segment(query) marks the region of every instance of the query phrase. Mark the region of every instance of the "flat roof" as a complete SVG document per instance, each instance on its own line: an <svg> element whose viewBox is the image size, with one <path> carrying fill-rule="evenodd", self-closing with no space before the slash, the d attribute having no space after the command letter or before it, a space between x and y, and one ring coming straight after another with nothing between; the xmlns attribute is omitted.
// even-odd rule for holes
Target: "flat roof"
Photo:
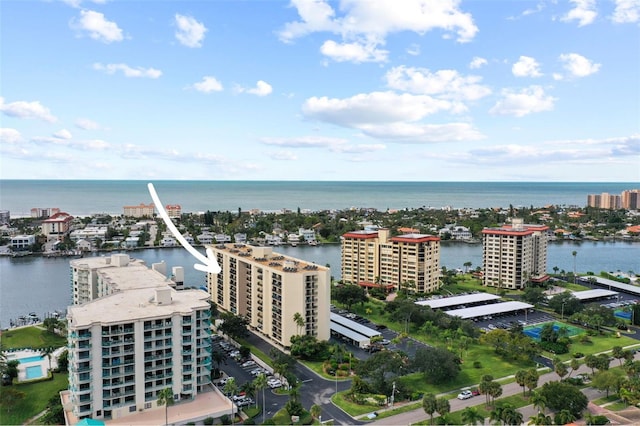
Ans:
<svg viewBox="0 0 640 426"><path fill-rule="evenodd" d="M200 290L185 290L177 291L166 285L163 289L158 287L131 289L114 293L82 304L68 307L68 315L70 319L69 328L76 328L102 324L106 325L126 322L141 321L156 318L166 318L175 314L188 315L197 310L210 309L208 301L210 297L207 292ZM166 304L155 303L156 291L170 291L171 302Z"/></svg>
<svg viewBox="0 0 640 426"><path fill-rule="evenodd" d="M456 316L464 319L468 319L483 316L511 312L519 310L533 308L534 306L527 303L515 301L507 301L509 302L504 302L461 309L457 309L444 312L451 316Z"/></svg>
<svg viewBox="0 0 640 426"><path fill-rule="evenodd" d="M415 302L416 304L424 306L429 306L433 309L446 308L444 307L455 306L470 303L474 303L493 300L500 299L500 296L487 293L474 293L476 294L471 294L456 296L446 297L438 299L432 299Z"/></svg>
<svg viewBox="0 0 640 426"><path fill-rule="evenodd" d="M381 333L368 327L344 317L338 314L331 312L330 319L332 323L335 323L352 330L360 334L369 338L381 335ZM333 324L330 325L333 327Z"/></svg>
<svg viewBox="0 0 640 426"><path fill-rule="evenodd" d="M622 292L628 293L636 295L640 295L640 287L638 286L627 284L622 283L612 280L591 275L589 276L584 276L578 277L586 281L594 277L598 285L605 286L619 290Z"/></svg>
<svg viewBox="0 0 640 426"><path fill-rule="evenodd" d="M363 335L354 331L334 322L331 322L330 325L331 330L336 332L351 339L360 343L370 340L370 338Z"/></svg>
<svg viewBox="0 0 640 426"><path fill-rule="evenodd" d="M619 294L618 292L602 289L593 289L592 290L578 291L572 292L573 296L580 300L586 300L604 297L615 296Z"/></svg>

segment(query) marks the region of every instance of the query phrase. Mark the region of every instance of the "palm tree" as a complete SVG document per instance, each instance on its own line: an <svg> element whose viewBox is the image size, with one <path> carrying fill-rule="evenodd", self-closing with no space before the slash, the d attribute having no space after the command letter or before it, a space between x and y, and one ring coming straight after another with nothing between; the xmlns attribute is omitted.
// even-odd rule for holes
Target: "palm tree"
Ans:
<svg viewBox="0 0 640 426"><path fill-rule="evenodd" d="M484 423L484 416L481 415L476 407L467 407L462 411L461 415L461 419L465 425L475 425Z"/></svg>
<svg viewBox="0 0 640 426"><path fill-rule="evenodd" d="M172 388L168 387L159 391L157 395L158 396L157 403L159 406L165 405L165 425L168 425L168 406L173 405L174 401Z"/></svg>
<svg viewBox="0 0 640 426"><path fill-rule="evenodd" d="M45 347L47 348L43 348L39 351L43 354L42 355L47 357L48 358L49 368L49 372L50 370L53 376L53 372L51 370L51 359L53 354L55 350L53 347Z"/></svg>
<svg viewBox="0 0 640 426"><path fill-rule="evenodd" d="M530 425L540 426L544 426L549 425L553 423L551 418L543 413L541 412L537 412L539 413L534 416L530 417L530 421L527 423Z"/></svg>
<svg viewBox="0 0 640 426"><path fill-rule="evenodd" d="M254 380L254 386L257 391L262 391L262 419L264 422L265 418L265 410L266 406L265 393L265 389L267 385L267 378L265 374L264 373L260 373Z"/></svg>
<svg viewBox="0 0 640 426"><path fill-rule="evenodd" d="M426 393L423 397L422 403L425 413L430 416L430 423L433 424L433 415L437 410L437 401L435 395L431 393Z"/></svg>
<svg viewBox="0 0 640 426"><path fill-rule="evenodd" d="M564 425L572 422L576 420L576 416L570 411L566 409L563 409L554 416L554 423L556 424L560 424Z"/></svg>
<svg viewBox="0 0 640 426"><path fill-rule="evenodd" d="M572 251L573 261L573 265L574 281L574 285L576 281L576 263L577 251Z"/></svg>
<svg viewBox="0 0 640 426"><path fill-rule="evenodd" d="M465 273L468 273L469 268L472 266L472 262L468 261L463 264L463 265L465 268Z"/></svg>
<svg viewBox="0 0 640 426"><path fill-rule="evenodd" d="M534 391L530 397L530 401L533 406L539 410L539 412L544 414L546 409L547 401L545 397L541 392L535 391Z"/></svg>
<svg viewBox="0 0 640 426"><path fill-rule="evenodd" d="M506 406L502 412L502 419L505 424L510 425L521 425L523 422L523 414L516 409L512 406Z"/></svg>
<svg viewBox="0 0 640 426"><path fill-rule="evenodd" d="M298 312L297 312L293 315L293 319L298 329L298 335L300 335L302 330L305 325L305 320L303 316Z"/></svg>
<svg viewBox="0 0 640 426"><path fill-rule="evenodd" d="M321 413L321 408L319 405L315 404L310 407L310 412L311 416L315 419L317 419L320 417Z"/></svg>

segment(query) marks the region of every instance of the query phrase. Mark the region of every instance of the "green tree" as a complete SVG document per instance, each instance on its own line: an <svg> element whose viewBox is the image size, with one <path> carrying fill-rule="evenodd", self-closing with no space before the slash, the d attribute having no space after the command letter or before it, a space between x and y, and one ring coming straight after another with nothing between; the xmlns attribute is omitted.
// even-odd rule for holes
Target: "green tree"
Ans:
<svg viewBox="0 0 640 426"><path fill-rule="evenodd" d="M538 412L537 414L531 417L530 418L529 425L540 426L547 426L552 424L552 420L551 417L541 412Z"/></svg>
<svg viewBox="0 0 640 426"><path fill-rule="evenodd" d="M297 327L297 334L299 335L301 334L301 330L304 328L305 324L305 320L303 316L298 312L296 312L293 316L293 320Z"/></svg>
<svg viewBox="0 0 640 426"><path fill-rule="evenodd" d="M310 412L311 416L315 419L319 419L320 416L322 411L321 410L321 406L317 404L313 404L310 408Z"/></svg>
<svg viewBox="0 0 640 426"><path fill-rule="evenodd" d="M518 370L515 375L515 379L516 383L522 387L523 396L525 395L525 391L526 381L527 371L525 370Z"/></svg>
<svg viewBox="0 0 640 426"><path fill-rule="evenodd" d="M531 394L536 387L538 386L539 374L537 370L538 369L532 368L528 370L527 369L527 373L525 377L525 384Z"/></svg>
<svg viewBox="0 0 640 426"><path fill-rule="evenodd" d="M168 407L174 404L174 398L172 388L168 387L159 391L157 395L157 404L160 406L165 405L165 425L168 425Z"/></svg>
<svg viewBox="0 0 640 426"><path fill-rule="evenodd" d="M221 315L222 323L219 327L219 330L226 335L232 338L236 339L246 337L248 334L247 328L248 320L242 316L237 316L228 312L226 312Z"/></svg>
<svg viewBox="0 0 640 426"><path fill-rule="evenodd" d="M339 303L345 306L347 310L351 310L352 306L357 303L363 303L367 301L367 297L366 293L364 289L358 285L352 284L343 285L334 287L332 297Z"/></svg>
<svg viewBox="0 0 640 426"><path fill-rule="evenodd" d="M546 398L541 392L536 391L531 393L530 399L530 403L536 408L537 408L539 412L544 414L545 412L546 407L547 403Z"/></svg>
<svg viewBox="0 0 640 426"><path fill-rule="evenodd" d="M479 411L476 407L466 407L461 413L461 418L462 422L466 425L472 425L474 426L478 424L482 425L484 422L484 417Z"/></svg>
<svg viewBox="0 0 640 426"><path fill-rule="evenodd" d="M422 347L417 349L412 362L412 366L415 371L421 371L428 383L438 384L455 379L460 371L459 360L456 355L445 349L433 347Z"/></svg>
<svg viewBox="0 0 640 426"><path fill-rule="evenodd" d="M443 417L450 413L450 405L449 400L443 397L436 399L436 410L441 417Z"/></svg>
<svg viewBox="0 0 640 426"><path fill-rule="evenodd" d="M576 416L580 416L583 410L587 407L588 401L587 397L576 387L566 382L554 382L546 382L540 389L539 391L545 398L547 402L547 407L555 411L566 409Z"/></svg>
<svg viewBox="0 0 640 426"><path fill-rule="evenodd" d="M597 389L606 391L606 395L608 398L610 389L615 387L619 384L620 376L611 370L601 370L594 375L592 379L591 386Z"/></svg>
<svg viewBox="0 0 640 426"><path fill-rule="evenodd" d="M265 389L267 385L268 379L264 373L260 373L253 381L255 389L262 392L262 419L265 419L266 402L265 395Z"/></svg>
<svg viewBox="0 0 640 426"><path fill-rule="evenodd" d="M434 394L430 393L426 393L423 397L422 402L423 409L430 417L430 424L433 424L433 415L437 410L437 400Z"/></svg>
<svg viewBox="0 0 640 426"><path fill-rule="evenodd" d="M566 365L562 361L559 357L555 357L552 362L553 362L554 371L559 377L561 381L562 381L564 377L568 374L568 369Z"/></svg>
<svg viewBox="0 0 640 426"><path fill-rule="evenodd" d="M39 350L41 351L42 355L47 357L49 366L49 372L50 370L53 375L53 373L51 370L51 361L53 354L55 350L53 347L46 347Z"/></svg>
<svg viewBox="0 0 640 426"><path fill-rule="evenodd" d="M578 417L578 415L573 413L571 410L565 409L561 409L554 417L554 423L558 425L565 425L574 422Z"/></svg>

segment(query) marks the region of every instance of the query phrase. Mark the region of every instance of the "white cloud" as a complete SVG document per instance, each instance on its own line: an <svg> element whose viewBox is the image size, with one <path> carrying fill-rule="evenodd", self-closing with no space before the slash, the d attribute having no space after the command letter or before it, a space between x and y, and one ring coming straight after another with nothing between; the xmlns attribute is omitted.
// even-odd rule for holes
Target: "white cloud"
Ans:
<svg viewBox="0 0 640 426"><path fill-rule="evenodd" d="M162 71L152 68L148 68L146 69L141 67L133 68L125 64L108 64L94 63L93 66L94 70L102 71L108 74L114 74L119 71L123 73L124 76L134 78L146 78L157 79L162 75Z"/></svg>
<svg viewBox="0 0 640 426"><path fill-rule="evenodd" d="M202 23L197 21L193 17L176 14L175 17L175 22L178 29L175 34L176 39L183 45L192 48L201 47L207 29Z"/></svg>
<svg viewBox="0 0 640 426"><path fill-rule="evenodd" d="M196 90L205 93L218 92L223 90L223 85L213 76L205 76L201 82L195 83L192 87Z"/></svg>
<svg viewBox="0 0 640 426"><path fill-rule="evenodd" d="M597 15L595 0L569 0L576 6L560 19L565 22L578 21L578 27L585 26L591 24L596 19Z"/></svg>
<svg viewBox="0 0 640 426"><path fill-rule="evenodd" d="M57 121L57 118L51 114L49 109L45 107L38 101L29 102L23 101L18 101L6 104L3 97L0 97L0 110L6 115L11 117L29 119L38 119L52 123Z"/></svg>
<svg viewBox="0 0 640 426"><path fill-rule="evenodd" d="M334 147L334 152L338 152L348 154L360 154L372 152L375 152L386 149L386 146L383 144L354 144L350 145L343 145Z"/></svg>
<svg viewBox="0 0 640 426"><path fill-rule="evenodd" d="M304 137L288 138L279 138L269 137L261 138L260 140L263 144L277 146L293 148L332 148L341 145L345 145L348 140L338 138L315 136L302 136Z"/></svg>
<svg viewBox="0 0 640 426"><path fill-rule="evenodd" d="M518 62L514 63L512 67L512 72L514 76L519 77L539 77L543 75L540 71L540 65L534 58L526 56L520 56Z"/></svg>
<svg viewBox="0 0 640 426"><path fill-rule="evenodd" d="M457 141L473 141L483 139L486 137L471 125L466 123L426 124L402 123L392 123L388 125L380 125L374 124L361 126L361 130L368 136L380 139L384 139L390 142L403 143L433 143Z"/></svg>
<svg viewBox="0 0 640 426"><path fill-rule="evenodd" d="M563 68L568 72L571 77L584 77L596 73L600 68L601 64L594 63L590 60L581 55L574 53L560 55L559 59L563 64Z"/></svg>
<svg viewBox="0 0 640 426"><path fill-rule="evenodd" d="M63 139L67 140L72 138L72 134L66 129L62 129L59 131L54 133L53 136L54 137L59 139Z"/></svg>
<svg viewBox="0 0 640 426"><path fill-rule="evenodd" d="M272 93L272 86L264 81L260 80L256 83L256 87L252 88L248 88L240 86L236 86L235 90L239 93L247 93L256 95L261 97L266 96Z"/></svg>
<svg viewBox="0 0 640 426"><path fill-rule="evenodd" d="M89 119L84 118L80 118L75 121L75 126L83 130L97 130L101 128L101 126L97 123Z"/></svg>
<svg viewBox="0 0 640 426"><path fill-rule="evenodd" d="M488 63L486 59L481 57L474 57L470 63L469 66L470 69L476 69L480 68Z"/></svg>
<svg viewBox="0 0 640 426"><path fill-rule="evenodd" d="M274 160L281 161L294 161L298 159L298 158L293 152L289 151L280 151L269 154L269 157Z"/></svg>
<svg viewBox="0 0 640 426"><path fill-rule="evenodd" d="M105 141L97 139L93 140L73 140L66 138L56 137L36 137L32 138L32 142L44 145L52 145L61 146L80 151L102 151L111 148L111 144Z"/></svg>
<svg viewBox="0 0 640 426"><path fill-rule="evenodd" d="M15 129L11 128L0 128L0 142L10 144L15 144L21 141L22 137L19 131Z"/></svg>
<svg viewBox="0 0 640 426"><path fill-rule="evenodd" d="M529 114L539 112L552 110L556 99L545 94L543 88L539 86L531 86L520 91L516 92L505 88L502 92L502 98L491 108L490 113L500 115L512 115L518 117L522 117Z"/></svg>
<svg viewBox="0 0 640 426"><path fill-rule="evenodd" d="M73 19L70 23L70 28L88 32L90 38L106 43L118 42L123 40L124 38L122 31L115 22L108 21L102 13L89 10L81 10L79 18Z"/></svg>
<svg viewBox="0 0 640 426"><path fill-rule="evenodd" d="M611 17L612 21L616 23L635 23L640 21L640 0L614 0L616 5L613 13Z"/></svg>
<svg viewBox="0 0 640 426"><path fill-rule="evenodd" d="M321 53L337 62L352 62L356 63L369 62L386 62L388 55L388 51L377 49L375 43L364 44L359 42L345 43L337 43L332 40L326 40L320 48Z"/></svg>
<svg viewBox="0 0 640 426"><path fill-rule="evenodd" d="M342 43L325 41L321 50L325 54L333 54L332 59L347 60L353 58L363 62L363 52L369 53L367 61L386 61L387 53L377 48L384 44L388 34L406 31L412 31L421 35L435 29L443 30L449 35L455 32L458 42L468 42L474 38L478 30L470 14L459 10L459 0L428 1L424 0L376 0L374 8L370 0L341 0L336 12L327 0L292 0L292 4L297 10L301 20L287 23L279 33L280 40L287 42L317 32L328 32L342 36Z"/></svg>
<svg viewBox="0 0 640 426"><path fill-rule="evenodd" d="M478 76L462 76L455 70L440 70L433 72L425 68L417 68L401 66L393 68L386 73L385 78L389 87L397 90L406 91L416 94L435 95L443 99L448 99L464 101L473 101L489 95L492 91L487 87L479 84L482 79Z"/></svg>
<svg viewBox="0 0 640 426"><path fill-rule="evenodd" d="M411 55L412 56L417 56L420 54L421 50L420 45L419 45L415 43L411 45L406 49L407 54Z"/></svg>
<svg viewBox="0 0 640 426"><path fill-rule="evenodd" d="M324 97L311 97L304 102L302 110L307 117L343 126L358 128L363 125L374 123L387 123L419 120L429 115L442 111L453 110L454 104L445 100L439 100L426 95L397 94L388 90L388 92L375 92L356 95L350 98L341 99Z"/></svg>

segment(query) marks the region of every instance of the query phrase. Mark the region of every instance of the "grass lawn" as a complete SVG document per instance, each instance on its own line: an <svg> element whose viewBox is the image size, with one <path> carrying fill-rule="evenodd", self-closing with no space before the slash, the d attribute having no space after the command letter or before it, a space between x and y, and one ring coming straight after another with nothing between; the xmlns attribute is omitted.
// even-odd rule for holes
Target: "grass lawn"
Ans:
<svg viewBox="0 0 640 426"><path fill-rule="evenodd" d="M391 409L385 409L384 411L380 411L376 410L378 414L376 420L384 418L411 411L418 409L422 407L422 402L413 402L408 404L407 404ZM365 417L367 416L363 416L358 419L363 421L369 420Z"/></svg>
<svg viewBox="0 0 640 426"><path fill-rule="evenodd" d="M44 410L49 400L60 391L68 388L68 375L65 373L55 373L53 380L49 380L35 383L12 385L15 389L25 393L25 397L21 400L17 402L11 407L11 411L7 412L7 407L0 406L0 424L7 425L13 425L24 424L26 420L36 415Z"/></svg>
<svg viewBox="0 0 640 426"><path fill-rule="evenodd" d="M356 404L346 399L345 396L346 392L339 392L331 397L331 398L334 403L343 410L352 416L357 417L384 408L377 405L369 404L362 405Z"/></svg>
<svg viewBox="0 0 640 426"><path fill-rule="evenodd" d="M239 343L243 346L249 347L251 351L251 353L270 366L273 366L273 362L271 358L266 354L250 343L243 339L238 339L238 343Z"/></svg>
<svg viewBox="0 0 640 426"><path fill-rule="evenodd" d="M5 350L13 348L17 349L26 348L32 348L34 349L50 347L61 347L67 345L67 338L63 337L36 326L16 329L1 332L1 349Z"/></svg>
<svg viewBox="0 0 640 426"><path fill-rule="evenodd" d="M572 339L569 353L560 355L558 355L561 360L566 361L571 359L573 353L580 352L586 355L599 353L609 351L615 346L619 346L624 347L638 345L638 341L629 337L622 335L618 337L615 335L609 335L605 336L591 336L591 343L581 343L578 338ZM553 357L557 355L548 353L544 353L545 356ZM585 362L582 358L581 362Z"/></svg>

